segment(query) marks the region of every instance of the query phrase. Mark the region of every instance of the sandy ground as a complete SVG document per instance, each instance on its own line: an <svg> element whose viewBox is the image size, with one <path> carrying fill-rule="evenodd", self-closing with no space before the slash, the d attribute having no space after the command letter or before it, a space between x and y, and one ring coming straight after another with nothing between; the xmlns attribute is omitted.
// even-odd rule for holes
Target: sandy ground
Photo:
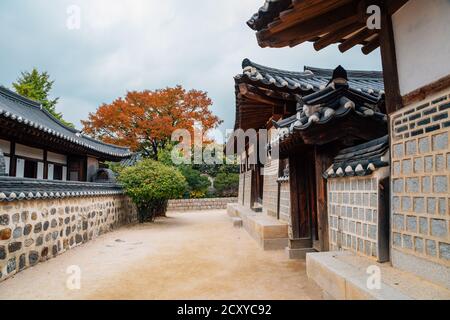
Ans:
<svg viewBox="0 0 450 320"><path fill-rule="evenodd" d="M58 257L24 271L0 284L0 299L321 299L321 293L317 286L307 279L304 261L288 260L282 251L262 251L244 229L234 229L224 209L204 212L170 213L168 217L151 224L130 226L102 236L95 240L69 251ZM66 272L68 267L77 264L81 269L81 290L67 290L66 281L69 276Z"/></svg>

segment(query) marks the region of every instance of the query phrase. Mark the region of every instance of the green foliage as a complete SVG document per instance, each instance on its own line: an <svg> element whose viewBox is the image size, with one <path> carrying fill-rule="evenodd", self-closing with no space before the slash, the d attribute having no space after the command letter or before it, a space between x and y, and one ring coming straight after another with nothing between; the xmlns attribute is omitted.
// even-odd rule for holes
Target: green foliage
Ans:
<svg viewBox="0 0 450 320"><path fill-rule="evenodd" d="M216 188L216 192L218 196L223 197L236 197L238 193L239 183L239 174L235 173L218 173L214 181L214 187Z"/></svg>
<svg viewBox="0 0 450 320"><path fill-rule="evenodd" d="M55 81L51 81L48 73L44 72L40 73L35 67L31 72L22 72L16 83L11 84L17 93L28 98L36 101L42 104L43 108L44 108L51 114L65 125L73 128L74 125L62 119L62 114L56 111L56 105L59 99L60 98L52 99L54 100L49 99L49 95Z"/></svg>
<svg viewBox="0 0 450 320"><path fill-rule="evenodd" d="M126 168L119 163L121 162L106 162L107 167L112 170L115 174L120 175L121 171Z"/></svg>
<svg viewBox="0 0 450 320"><path fill-rule="evenodd" d="M156 215L164 215L167 208L167 203L169 199L173 199L180 198L184 193L186 189L186 181L182 174L177 169L149 159L146 159L139 162L134 166L125 168L121 171L118 179L128 195L138 207L140 222L149 221L153 221Z"/></svg>
<svg viewBox="0 0 450 320"><path fill-rule="evenodd" d="M190 198L201 198L205 197L207 191L211 184L208 178L200 173L199 171L195 170L192 166L188 165L183 165L179 167L180 171L185 178L188 184L188 188L186 196Z"/></svg>

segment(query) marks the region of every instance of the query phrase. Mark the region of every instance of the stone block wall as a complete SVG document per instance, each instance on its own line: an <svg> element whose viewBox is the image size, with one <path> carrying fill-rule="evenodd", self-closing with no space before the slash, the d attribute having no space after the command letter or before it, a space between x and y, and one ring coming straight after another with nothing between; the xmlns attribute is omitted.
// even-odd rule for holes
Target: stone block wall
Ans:
<svg viewBox="0 0 450 320"><path fill-rule="evenodd" d="M252 182L252 171L248 171L244 173L244 180L245 178L243 197L244 197L243 204L246 207L250 208L251 206L251 202Z"/></svg>
<svg viewBox="0 0 450 320"><path fill-rule="evenodd" d="M273 217L277 217L278 201L278 184L279 164L279 160L271 160L264 168L264 175L263 198L263 209L266 213L268 215Z"/></svg>
<svg viewBox="0 0 450 320"><path fill-rule="evenodd" d="M242 172L239 176L239 180L238 197L238 203L241 205L245 204L244 203L244 196L245 174L243 173Z"/></svg>
<svg viewBox="0 0 450 320"><path fill-rule="evenodd" d="M170 200L168 206L168 211L187 211L202 210L225 209L227 208L227 204L231 203L235 203L239 200L236 198L209 198L205 199L188 199Z"/></svg>
<svg viewBox="0 0 450 320"><path fill-rule="evenodd" d="M279 214L280 220L282 220L286 222L290 222L291 221L290 200L290 186L289 181L285 181L281 183L280 184L280 199Z"/></svg>
<svg viewBox="0 0 450 320"><path fill-rule="evenodd" d="M387 168L380 168L374 175L363 177L345 177L333 179L329 179L327 184L328 192L328 208L330 251L336 251L345 250L381 261L385 261L389 258L387 256L388 246L387 239L384 235L388 226L380 224L382 220L388 220L385 213L380 200L381 193L380 188L380 180L384 179L388 176L389 172Z"/></svg>
<svg viewBox="0 0 450 320"><path fill-rule="evenodd" d="M93 196L89 197L40 200L27 200L8 202L0 202L0 281L42 261L52 258L70 249L93 239L122 225L135 222L137 218L136 211L131 201L125 195L113 195L109 196Z"/></svg>
<svg viewBox="0 0 450 320"><path fill-rule="evenodd" d="M450 116L450 90L405 107L394 114L391 119L392 139L391 143L392 167L392 235L392 259L393 265L416 273L433 281L450 286L450 233L449 229L450 219L450 151L449 144Z"/></svg>

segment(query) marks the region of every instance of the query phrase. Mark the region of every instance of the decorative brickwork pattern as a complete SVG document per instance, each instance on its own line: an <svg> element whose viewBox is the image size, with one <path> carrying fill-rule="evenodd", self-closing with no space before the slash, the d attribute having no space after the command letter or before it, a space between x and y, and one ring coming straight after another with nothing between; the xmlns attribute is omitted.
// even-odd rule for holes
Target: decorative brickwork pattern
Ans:
<svg viewBox="0 0 450 320"><path fill-rule="evenodd" d="M450 151L449 144L450 116L450 97L447 92L406 107L394 114L391 121L392 137L391 145L392 161L392 198L391 223L392 227L391 242L394 249L408 255L412 255L443 266L450 266L450 233L449 229L450 217L449 205L450 169Z"/></svg>
<svg viewBox="0 0 450 320"><path fill-rule="evenodd" d="M245 207L246 207L250 208L251 204L251 200L252 180L252 171L246 171L244 175L245 182L244 185L244 191L243 196L244 194L244 200L243 202Z"/></svg>
<svg viewBox="0 0 450 320"><path fill-rule="evenodd" d="M264 168L264 175L263 198L263 207L267 214L273 217L277 217L278 197L278 185L279 161L277 160L271 160Z"/></svg>
<svg viewBox="0 0 450 320"><path fill-rule="evenodd" d="M346 250L354 252L361 255L378 259L379 257L379 234L378 230L379 212L379 181L377 177L371 176L366 177L347 177L328 180L328 201L329 205L328 210L330 237L330 251Z"/></svg>
<svg viewBox="0 0 450 320"><path fill-rule="evenodd" d="M222 209L226 209L228 203L236 203L238 198L208 198L204 199L188 199L170 200L168 204L168 211L184 211L203 210Z"/></svg>
<svg viewBox="0 0 450 320"><path fill-rule="evenodd" d="M82 198L68 198L57 200L40 200L5 202L0 202L0 281L5 279L41 261L45 261L58 255L70 249L93 239L104 233L108 232L117 227L137 220L136 210L127 196L119 195L117 196L106 196Z"/></svg>
<svg viewBox="0 0 450 320"><path fill-rule="evenodd" d="M238 203L241 205L245 204L244 203L244 190L245 178L245 174L243 173L242 172L239 176L239 180L238 197Z"/></svg>
<svg viewBox="0 0 450 320"><path fill-rule="evenodd" d="M291 222L290 194L290 188L289 179L288 181L281 183L280 184L280 197L279 204L280 202L279 211L280 220L282 220L286 222Z"/></svg>

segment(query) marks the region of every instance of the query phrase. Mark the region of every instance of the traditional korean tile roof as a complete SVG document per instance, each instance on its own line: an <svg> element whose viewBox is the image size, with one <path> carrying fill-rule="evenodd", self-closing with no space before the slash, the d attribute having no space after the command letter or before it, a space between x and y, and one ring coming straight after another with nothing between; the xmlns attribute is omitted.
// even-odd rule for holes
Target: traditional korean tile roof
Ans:
<svg viewBox="0 0 450 320"><path fill-rule="evenodd" d="M125 158L131 155L129 148L108 144L92 138L84 134L77 130L67 127L49 113L38 103L17 94L5 88L0 86L0 118L4 118L9 119L21 124L41 131L47 135L52 136L86 150L86 152L93 151L106 157Z"/></svg>
<svg viewBox="0 0 450 320"><path fill-rule="evenodd" d="M259 8L259 10L247 21L247 25L252 29L256 31L259 31L267 27L269 23L270 23L274 20L279 17L280 13L284 11L289 9L292 5L292 0L265 0L263 6Z"/></svg>
<svg viewBox="0 0 450 320"><path fill-rule="evenodd" d="M93 183L83 182L42 180L0 176L0 183L1 187L0 194L0 202L6 202L22 200L56 199L72 197L102 196L107 195L117 195L125 193L120 186L116 184L106 183Z"/></svg>
<svg viewBox="0 0 450 320"><path fill-rule="evenodd" d="M380 29L369 29L366 22L371 12L366 10L371 3L354 0L265 0L263 5L247 22L248 26L255 31L258 44L262 47L292 47L307 41L314 43L314 48L318 51L332 44L341 43L337 46L342 53L357 45L364 45L361 49L364 54L369 54L380 46ZM404 5L408 0L389 1L386 5L386 9L391 16Z"/></svg>
<svg viewBox="0 0 450 320"><path fill-rule="evenodd" d="M282 141L290 136L296 131L304 131L313 126L319 126L334 120L345 117L350 114L363 118L370 118L376 121L387 123L387 116L379 111L379 107L382 103L382 99L376 97L372 94L365 93L361 90L356 90L350 86L350 81L347 81L347 75L345 70L340 66L335 69L333 78L326 87L312 94L302 97L298 96L297 114L282 120L274 122L274 126L279 129L278 139Z"/></svg>
<svg viewBox="0 0 450 320"><path fill-rule="evenodd" d="M264 66L253 62L245 58L242 64L243 72L235 77L235 81L239 83L243 82L258 86L266 87L270 89L278 90L303 95L315 92L325 88L333 74L333 70L305 66L303 72L288 71ZM377 97L384 94L384 85L382 72L376 71L347 71L348 77L348 84L355 90Z"/></svg>
<svg viewBox="0 0 450 320"><path fill-rule="evenodd" d="M141 153L137 152L135 153L133 153L129 158L125 159L120 162L120 165L126 167L134 166L137 162L141 161L144 157Z"/></svg>
<svg viewBox="0 0 450 320"><path fill-rule="evenodd" d="M377 168L385 167L389 165L388 151L389 147L389 139L387 135L384 137L359 145L342 150L334 159L333 163L327 171L322 175L325 179L342 177L347 176L364 176L372 174Z"/></svg>

